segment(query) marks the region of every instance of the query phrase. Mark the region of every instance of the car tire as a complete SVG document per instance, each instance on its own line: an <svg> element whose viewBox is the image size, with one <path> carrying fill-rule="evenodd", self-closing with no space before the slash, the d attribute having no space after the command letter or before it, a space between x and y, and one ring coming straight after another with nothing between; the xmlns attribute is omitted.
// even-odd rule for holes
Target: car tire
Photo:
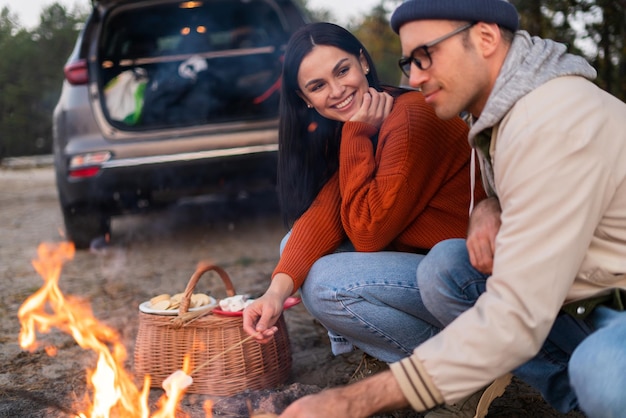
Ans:
<svg viewBox="0 0 626 418"><path fill-rule="evenodd" d="M72 241L77 249L85 249L89 248L93 240L97 238L104 237L111 232L110 225L111 219L108 215L96 209L87 209L79 210L72 208L62 208L66 232L68 240Z"/></svg>

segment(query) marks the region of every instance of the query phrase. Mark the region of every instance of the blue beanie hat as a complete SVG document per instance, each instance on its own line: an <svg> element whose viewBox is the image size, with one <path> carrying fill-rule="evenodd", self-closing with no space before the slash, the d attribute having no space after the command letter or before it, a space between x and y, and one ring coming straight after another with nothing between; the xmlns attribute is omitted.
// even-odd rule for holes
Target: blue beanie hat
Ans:
<svg viewBox="0 0 626 418"><path fill-rule="evenodd" d="M399 33L400 27L407 22L417 20L451 20L477 22L495 23L514 32L519 28L519 17L516 8L505 0L408 0L399 6L392 15L390 20L391 26L395 33Z"/></svg>

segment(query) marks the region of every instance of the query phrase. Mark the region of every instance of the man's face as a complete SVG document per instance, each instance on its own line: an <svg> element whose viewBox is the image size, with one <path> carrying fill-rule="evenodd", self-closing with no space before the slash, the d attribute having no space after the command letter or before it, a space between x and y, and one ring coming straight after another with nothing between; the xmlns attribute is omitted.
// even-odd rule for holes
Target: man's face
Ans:
<svg viewBox="0 0 626 418"><path fill-rule="evenodd" d="M433 107L437 115L442 119L449 119L458 115L462 110L467 110L476 116L480 114L484 101L488 95L488 82L489 74L484 62L473 43L473 26L459 32L434 45L427 48L428 54L424 54L424 49L417 47L432 44L432 41L450 34L460 27L461 22L437 20L410 21L403 25L399 32L403 56L428 57L429 61L422 71L414 62L410 67L409 84L413 87L421 89L426 101Z"/></svg>

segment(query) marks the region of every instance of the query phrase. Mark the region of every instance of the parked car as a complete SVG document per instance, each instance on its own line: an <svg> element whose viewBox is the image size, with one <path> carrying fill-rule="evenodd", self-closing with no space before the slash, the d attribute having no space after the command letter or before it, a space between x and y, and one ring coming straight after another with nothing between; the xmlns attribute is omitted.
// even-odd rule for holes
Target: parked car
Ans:
<svg viewBox="0 0 626 418"><path fill-rule="evenodd" d="M180 198L221 190L234 192L263 181L275 182L277 145L277 116L283 52L290 35L309 20L305 12L291 0L212 0L190 1L155 0L98 0L85 24L64 69L65 77L61 96L53 114L53 146L57 188L67 236L79 248L87 248L94 239L111 233L111 217L174 202Z"/></svg>

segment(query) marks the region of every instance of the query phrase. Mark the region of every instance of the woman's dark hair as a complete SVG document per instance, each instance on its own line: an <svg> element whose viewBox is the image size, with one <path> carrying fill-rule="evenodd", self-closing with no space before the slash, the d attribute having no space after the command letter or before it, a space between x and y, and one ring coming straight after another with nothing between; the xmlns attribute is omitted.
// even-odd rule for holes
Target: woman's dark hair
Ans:
<svg viewBox="0 0 626 418"><path fill-rule="evenodd" d="M380 83L371 57L359 40L347 30L335 24L321 22L306 25L292 35L287 45L284 58L280 105L278 173L278 191L284 222L289 227L306 211L322 187L338 169L338 159L342 122L323 118L314 108L309 108L299 95L298 74L301 63L316 45L333 46L353 55L358 58L362 53L368 64L370 71L366 76L370 87L381 90Z"/></svg>

